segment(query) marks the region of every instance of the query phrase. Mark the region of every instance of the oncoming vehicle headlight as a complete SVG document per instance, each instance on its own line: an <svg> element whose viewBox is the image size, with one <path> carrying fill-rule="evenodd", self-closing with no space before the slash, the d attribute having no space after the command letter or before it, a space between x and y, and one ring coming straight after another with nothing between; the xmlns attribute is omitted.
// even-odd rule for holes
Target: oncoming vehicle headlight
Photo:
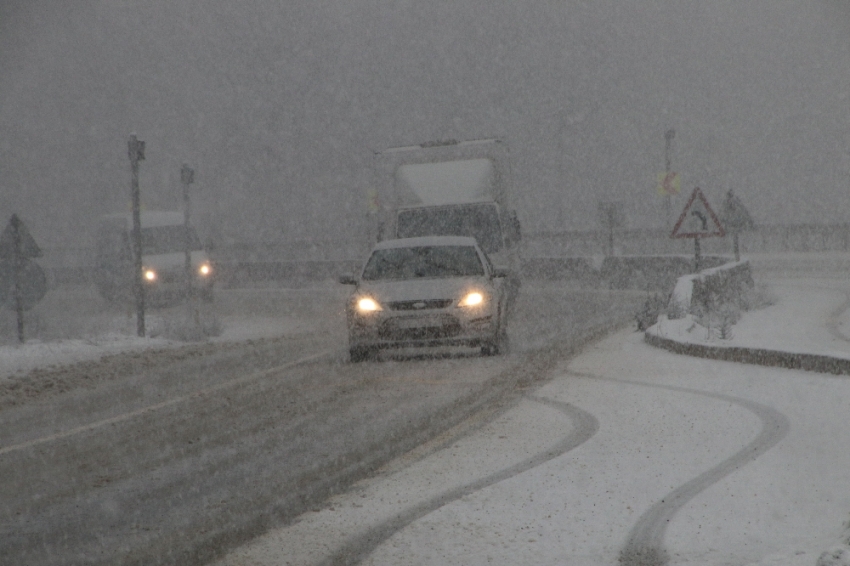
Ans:
<svg viewBox="0 0 850 566"><path fill-rule="evenodd" d="M208 263L204 263L199 266L198 270L198 274L203 277L209 276L212 272L212 268L210 264Z"/></svg>
<svg viewBox="0 0 850 566"><path fill-rule="evenodd" d="M463 307L478 306L484 304L484 296L481 292L473 291L464 296L459 302L457 306Z"/></svg>
<svg viewBox="0 0 850 566"><path fill-rule="evenodd" d="M145 268L143 271L143 276L145 281L150 282L154 282L157 278L157 274L155 270L150 268Z"/></svg>
<svg viewBox="0 0 850 566"><path fill-rule="evenodd" d="M370 297L362 297L357 300L356 304L358 312L372 312L381 311L382 307L375 300Z"/></svg>

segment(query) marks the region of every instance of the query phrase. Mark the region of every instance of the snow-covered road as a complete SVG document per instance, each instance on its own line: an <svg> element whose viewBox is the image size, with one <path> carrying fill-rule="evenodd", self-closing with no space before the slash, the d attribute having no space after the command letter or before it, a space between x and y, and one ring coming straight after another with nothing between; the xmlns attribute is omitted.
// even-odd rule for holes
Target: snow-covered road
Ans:
<svg viewBox="0 0 850 566"><path fill-rule="evenodd" d="M635 557L634 551L649 549L672 564L754 564L778 566L814 565L822 552L841 542L850 509L850 454L850 428L846 424L850 378L685 357L651 347L634 331L621 331L599 342L556 370L554 379L493 419L473 423L355 487L289 527L272 532L218 562L220 566L275 564L536 564L615 564ZM844 327L837 311L846 300L843 280L776 280L776 306L747 315L736 328L734 342L822 348L838 355L850 346L826 326Z"/></svg>
<svg viewBox="0 0 850 566"><path fill-rule="evenodd" d="M379 467L484 408L516 397L516 386L544 379L561 354L551 343L574 351L591 336L625 322L639 305L637 294L571 289L551 283L527 287L519 300L524 304L512 327L514 351L504 357L454 356L357 364L346 363L345 321L336 315L344 301L317 289L240 292L237 312L218 311L227 325L244 328L250 339L227 341L228 332L207 343L179 345L172 341L143 352L135 351L149 339L128 340L134 351L12 374L0 380L0 473L3 556L0 563L31 564L204 564L226 550L310 509ZM44 363L36 354L55 343L43 341L0 349L32 354L31 362ZM263 316L270 316L281 336L257 339L257 331L266 328ZM106 320L117 313L97 312L88 321ZM52 309L41 320L63 322ZM99 336L88 339L97 352Z"/></svg>

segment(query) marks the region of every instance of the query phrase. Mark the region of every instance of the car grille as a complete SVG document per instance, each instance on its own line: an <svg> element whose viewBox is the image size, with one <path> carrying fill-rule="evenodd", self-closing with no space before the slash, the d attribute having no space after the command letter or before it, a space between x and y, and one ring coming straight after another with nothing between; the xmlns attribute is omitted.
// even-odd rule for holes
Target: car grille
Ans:
<svg viewBox="0 0 850 566"><path fill-rule="evenodd" d="M158 279L160 283L174 283L186 280L182 273L177 272L173 271L162 271L158 273Z"/></svg>
<svg viewBox="0 0 850 566"><path fill-rule="evenodd" d="M389 303L390 309L399 311L433 309L440 309L448 307L452 304L452 299L434 299L430 300L400 301Z"/></svg>
<svg viewBox="0 0 850 566"><path fill-rule="evenodd" d="M404 322L397 319L385 321L379 329L379 338L394 340L421 340L446 338L458 335L461 331L461 326L455 317L448 315L442 316L433 316L417 320L415 326L406 327ZM406 323L411 322L415 319L407 319Z"/></svg>

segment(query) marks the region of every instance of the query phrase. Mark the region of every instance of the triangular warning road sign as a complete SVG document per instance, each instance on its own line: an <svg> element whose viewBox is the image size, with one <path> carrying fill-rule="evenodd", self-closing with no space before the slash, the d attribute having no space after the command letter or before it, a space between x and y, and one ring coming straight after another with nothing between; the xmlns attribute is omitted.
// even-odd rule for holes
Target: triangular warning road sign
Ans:
<svg viewBox="0 0 850 566"><path fill-rule="evenodd" d="M16 214L13 214L8 224L0 236L0 259L13 259L16 255L22 259L26 259L40 257L42 252L37 244L23 223Z"/></svg>
<svg viewBox="0 0 850 566"><path fill-rule="evenodd" d="M725 236L725 232L718 218L710 206L699 188L695 188L682 213L674 227L670 238L692 238L721 237Z"/></svg>

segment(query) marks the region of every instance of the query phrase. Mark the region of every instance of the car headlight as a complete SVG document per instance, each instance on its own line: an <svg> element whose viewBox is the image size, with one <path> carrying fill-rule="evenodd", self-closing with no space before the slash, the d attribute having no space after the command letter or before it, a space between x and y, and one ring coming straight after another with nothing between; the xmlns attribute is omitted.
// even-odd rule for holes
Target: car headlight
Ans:
<svg viewBox="0 0 850 566"><path fill-rule="evenodd" d="M479 306L483 304L485 299L484 294L478 291L474 291L467 294L459 301L458 306L463 307Z"/></svg>
<svg viewBox="0 0 850 566"><path fill-rule="evenodd" d="M150 268L143 269L143 276L145 281L149 282L153 282L157 280L157 274L155 270Z"/></svg>
<svg viewBox="0 0 850 566"><path fill-rule="evenodd" d="M212 266L208 263L204 263L199 266L198 270L198 274L202 277L206 277L212 274Z"/></svg>
<svg viewBox="0 0 850 566"><path fill-rule="evenodd" d="M375 300L370 297L362 297L356 300L356 304L357 310L362 313L373 312L379 311L383 310L379 303Z"/></svg>

